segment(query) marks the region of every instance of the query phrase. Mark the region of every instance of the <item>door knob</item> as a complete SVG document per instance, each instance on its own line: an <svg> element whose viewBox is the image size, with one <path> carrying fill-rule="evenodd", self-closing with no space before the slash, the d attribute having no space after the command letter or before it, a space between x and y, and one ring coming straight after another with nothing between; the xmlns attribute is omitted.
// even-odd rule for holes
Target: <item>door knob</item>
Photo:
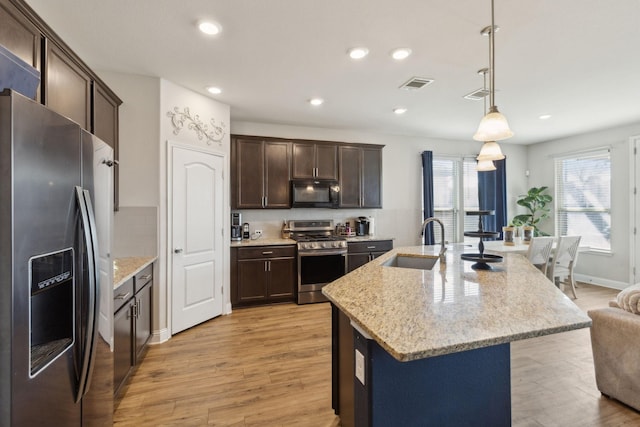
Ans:
<svg viewBox="0 0 640 427"><path fill-rule="evenodd" d="M174 251L174 253L179 254L177 253L182 253L183 251L183 249L181 248L175 248Z"/></svg>

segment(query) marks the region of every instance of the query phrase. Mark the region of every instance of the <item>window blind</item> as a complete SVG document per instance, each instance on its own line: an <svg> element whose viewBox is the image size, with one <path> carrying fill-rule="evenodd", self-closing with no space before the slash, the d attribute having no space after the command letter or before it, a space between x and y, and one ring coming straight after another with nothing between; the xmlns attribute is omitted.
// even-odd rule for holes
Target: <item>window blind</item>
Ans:
<svg viewBox="0 0 640 427"><path fill-rule="evenodd" d="M582 235L581 244L598 250L611 250L611 166L610 153L608 149L600 149L595 151L578 153L574 156L568 155L555 159L556 217L556 234L560 236L567 235Z"/></svg>
<svg viewBox="0 0 640 427"><path fill-rule="evenodd" d="M478 193L478 184L475 158L454 158L440 157L433 160L434 200L434 213L436 217L442 220L445 226L445 237L447 241L452 242L464 241L463 231L476 231L478 227L478 217L465 215L466 210L479 210ZM440 230L437 225L434 229L436 242L441 241ZM476 244L478 239L472 239Z"/></svg>

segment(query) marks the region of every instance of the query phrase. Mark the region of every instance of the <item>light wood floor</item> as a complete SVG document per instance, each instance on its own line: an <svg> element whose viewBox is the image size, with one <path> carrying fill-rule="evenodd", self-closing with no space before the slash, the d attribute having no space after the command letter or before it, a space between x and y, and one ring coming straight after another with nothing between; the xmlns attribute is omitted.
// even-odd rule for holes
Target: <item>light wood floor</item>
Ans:
<svg viewBox="0 0 640 427"><path fill-rule="evenodd" d="M175 336L166 343L151 347L144 361L132 378L114 417L115 426L339 426L339 420L331 410L331 380L330 305L325 303L300 306L293 304L235 310L232 315L219 317ZM569 332L512 343L512 425L521 427L558 426L640 426L640 413L612 400L602 397L596 388L588 328ZM618 291L582 284L578 290L579 299L575 302L583 309L605 306Z"/></svg>

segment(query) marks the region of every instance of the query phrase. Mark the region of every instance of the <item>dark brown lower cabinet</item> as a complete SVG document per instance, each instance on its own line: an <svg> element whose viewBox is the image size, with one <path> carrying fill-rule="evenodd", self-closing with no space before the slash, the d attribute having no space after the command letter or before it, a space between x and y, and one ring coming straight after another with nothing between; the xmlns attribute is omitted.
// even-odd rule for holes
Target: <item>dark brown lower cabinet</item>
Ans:
<svg viewBox="0 0 640 427"><path fill-rule="evenodd" d="M371 240L373 241L361 242L348 242L347 267L347 272L350 272L367 263L392 249L393 249L393 240Z"/></svg>
<svg viewBox="0 0 640 427"><path fill-rule="evenodd" d="M355 424L354 413L354 379L355 365L354 344L352 328L349 318L332 304L332 406L336 414L340 417L341 425L348 426L352 426Z"/></svg>
<svg viewBox="0 0 640 427"><path fill-rule="evenodd" d="M133 292L133 277L115 290L114 295L114 348L113 352L114 356L114 394L117 394L128 376L133 366L132 318L134 305Z"/></svg>
<svg viewBox="0 0 640 427"><path fill-rule="evenodd" d="M151 264L116 289L114 294L114 393L117 401L123 390L127 380L133 371L142 361L152 335L151 326L152 312L153 264Z"/></svg>
<svg viewBox="0 0 640 427"><path fill-rule="evenodd" d="M295 301L296 277L296 249L292 244L285 246L260 246L241 248L231 248L231 274L232 306L255 305L289 301Z"/></svg>

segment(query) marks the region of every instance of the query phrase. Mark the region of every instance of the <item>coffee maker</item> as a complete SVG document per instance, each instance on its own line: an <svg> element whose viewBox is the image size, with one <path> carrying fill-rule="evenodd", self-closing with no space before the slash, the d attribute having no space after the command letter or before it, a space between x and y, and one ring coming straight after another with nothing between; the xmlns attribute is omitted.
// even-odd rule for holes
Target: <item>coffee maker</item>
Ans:
<svg viewBox="0 0 640 427"><path fill-rule="evenodd" d="M355 220L355 224L356 234L358 236L364 236L369 234L369 222L367 217L362 217L362 216Z"/></svg>
<svg viewBox="0 0 640 427"><path fill-rule="evenodd" d="M231 212L231 241L238 241L242 240L242 220L241 213L237 212Z"/></svg>

